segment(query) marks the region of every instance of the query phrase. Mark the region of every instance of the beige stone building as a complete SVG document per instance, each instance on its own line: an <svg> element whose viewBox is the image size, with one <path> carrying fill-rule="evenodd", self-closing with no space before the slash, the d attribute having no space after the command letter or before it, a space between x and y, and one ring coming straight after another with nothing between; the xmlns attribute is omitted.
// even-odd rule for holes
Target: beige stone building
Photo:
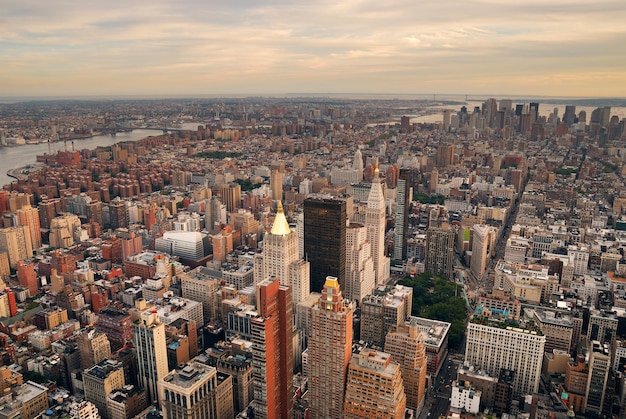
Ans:
<svg viewBox="0 0 626 419"><path fill-rule="evenodd" d="M164 419L213 419L230 418L234 416L233 404L232 379L229 375L218 373L215 368L193 360L180 368L172 371L159 381L159 390L162 411Z"/></svg>
<svg viewBox="0 0 626 419"><path fill-rule="evenodd" d="M364 348L359 354L355 354L350 362L348 371L344 407L344 419L357 419L386 418L401 419L405 418L406 399L400 365L392 361L390 354Z"/></svg>
<svg viewBox="0 0 626 419"><path fill-rule="evenodd" d="M107 398L113 391L124 387L124 371L121 363L113 360L105 360L85 370L83 376L84 391L86 400L91 402L97 407L102 419L111 419L107 405Z"/></svg>
<svg viewBox="0 0 626 419"><path fill-rule="evenodd" d="M413 318L406 324L398 326L397 330L387 334L385 342L385 351L392 356L392 360L400 364L406 397L407 407L413 409L419 414L423 406L426 387L427 359L424 339L420 330L416 319Z"/></svg>

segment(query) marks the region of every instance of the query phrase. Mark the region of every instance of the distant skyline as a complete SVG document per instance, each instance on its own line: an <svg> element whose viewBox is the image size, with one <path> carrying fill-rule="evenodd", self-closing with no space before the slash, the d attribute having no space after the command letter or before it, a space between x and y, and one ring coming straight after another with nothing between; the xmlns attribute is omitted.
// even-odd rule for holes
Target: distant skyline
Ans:
<svg viewBox="0 0 626 419"><path fill-rule="evenodd" d="M429 94L593 97L626 97L626 6L623 0L502 2L495 0L396 1L392 3L369 0L291 2L287 0L211 2L192 0L181 2L159 0L109 1L53 1L27 5L22 1L4 0L0 17L0 96L9 97L284 95L303 92L310 94Z"/></svg>

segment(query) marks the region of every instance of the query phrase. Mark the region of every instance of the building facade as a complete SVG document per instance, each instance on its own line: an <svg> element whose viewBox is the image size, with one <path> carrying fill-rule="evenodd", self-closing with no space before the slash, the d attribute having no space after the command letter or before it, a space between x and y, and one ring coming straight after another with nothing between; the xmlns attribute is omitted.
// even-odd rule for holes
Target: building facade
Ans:
<svg viewBox="0 0 626 419"><path fill-rule="evenodd" d="M320 418L340 418L343 414L343 402L347 370L352 354L353 323L354 307L347 300L343 299L339 283L336 277L327 277L321 296L311 310L308 343L308 359L309 399L310 403L309 414L311 419Z"/></svg>

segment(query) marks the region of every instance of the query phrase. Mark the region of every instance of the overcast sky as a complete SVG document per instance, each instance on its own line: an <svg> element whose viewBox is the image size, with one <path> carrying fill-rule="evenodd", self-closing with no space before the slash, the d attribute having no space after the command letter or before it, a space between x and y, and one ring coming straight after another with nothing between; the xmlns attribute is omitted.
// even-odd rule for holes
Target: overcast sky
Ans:
<svg viewBox="0 0 626 419"><path fill-rule="evenodd" d="M614 97L626 97L626 0L399 0L323 0L235 0L225 1L197 0L1 0L0 5L0 96L157 95L328 93L481 94Z"/></svg>

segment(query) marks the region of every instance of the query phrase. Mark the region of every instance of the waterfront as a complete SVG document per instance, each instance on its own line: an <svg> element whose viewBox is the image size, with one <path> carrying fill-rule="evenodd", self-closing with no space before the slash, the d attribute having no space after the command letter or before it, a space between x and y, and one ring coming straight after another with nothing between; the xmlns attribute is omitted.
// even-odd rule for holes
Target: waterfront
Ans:
<svg viewBox="0 0 626 419"><path fill-rule="evenodd" d="M49 148L48 143L40 143L9 147L0 147L0 185L10 184L14 179L7 175L7 171L18 168L30 165L36 162L36 156L41 154L48 153ZM155 130L139 130L135 131L118 133L116 136L104 135L100 135L89 138L74 141L74 147L76 150L89 149L94 149L99 146L110 146L116 143L126 141L136 141L151 136L161 135L163 131ZM64 148L64 142L58 142L50 145L50 149L53 154ZM66 146L71 149L72 145L69 141Z"/></svg>

